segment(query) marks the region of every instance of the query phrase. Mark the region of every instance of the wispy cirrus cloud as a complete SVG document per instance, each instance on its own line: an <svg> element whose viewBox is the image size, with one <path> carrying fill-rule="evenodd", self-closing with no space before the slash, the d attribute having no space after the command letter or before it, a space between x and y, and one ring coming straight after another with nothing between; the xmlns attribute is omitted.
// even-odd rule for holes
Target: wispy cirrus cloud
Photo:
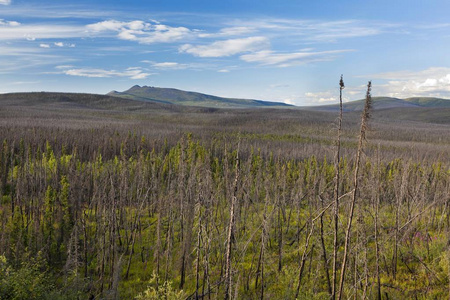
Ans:
<svg viewBox="0 0 450 300"><path fill-rule="evenodd" d="M252 37L237 39L232 39L217 41L207 45L200 45L196 46L189 44L182 45L179 49L179 52L191 54L198 57L225 57L251 51L257 51L266 48L270 45L269 40L265 37L259 36Z"/></svg>
<svg viewBox="0 0 450 300"><path fill-rule="evenodd" d="M14 21L10 21L0 20L0 40L10 40L8 41L17 40L27 40L32 41L36 39L70 38L74 38L85 37L86 34L82 26L72 25L50 24L22 24L18 22Z"/></svg>
<svg viewBox="0 0 450 300"><path fill-rule="evenodd" d="M269 50L265 50L239 56L241 59L248 62L258 63L264 65L276 65L280 67L286 67L299 64L315 61L321 61L334 59L336 54L352 51L354 50L343 50L323 51L319 51L315 52L310 50L288 53L277 53L273 51Z"/></svg>
<svg viewBox="0 0 450 300"><path fill-rule="evenodd" d="M157 63L152 63L152 65L154 68L166 70L176 70L185 69L189 67L189 65L176 62L161 62Z"/></svg>
<svg viewBox="0 0 450 300"><path fill-rule="evenodd" d="M238 20L234 23L244 27L254 28L262 32L266 32L272 36L287 37L295 36L305 41L314 42L335 42L340 39L355 38L377 35L400 28L402 25L393 23L356 20L347 20L331 21L315 20L293 19L286 19L266 18L268 19L251 20Z"/></svg>
<svg viewBox="0 0 450 300"><path fill-rule="evenodd" d="M226 27L219 30L218 32L214 33L200 33L197 35L201 38L213 38L224 37L239 36L251 34L258 30L256 30L256 28L244 26L240 26L238 27Z"/></svg>
<svg viewBox="0 0 450 300"><path fill-rule="evenodd" d="M62 70L63 74L74 76L94 78L103 78L122 77L126 77L132 79L144 79L153 74L150 73L146 73L142 68L138 67L131 67L126 69L122 71L112 70L108 70L96 68L73 68L70 66L61 66L56 68Z"/></svg>
<svg viewBox="0 0 450 300"><path fill-rule="evenodd" d="M37 19L35 18L50 20L63 19L67 18L82 19L113 18L114 17L123 16L123 12L111 9L100 9L90 8L82 4L69 4L66 2L58 1L54 1L46 3L43 1L34 4L29 1L21 1L9 6L5 6L1 11L1 15L5 17L18 17L25 19ZM0 0L1 1L5 1L11 3L11 0Z"/></svg>
<svg viewBox="0 0 450 300"><path fill-rule="evenodd" d="M57 64L66 64L74 60L73 58L48 53L47 49L43 49L35 46L31 47L25 47L3 46L0 45L0 74L12 74L20 72L22 74L36 74L49 66Z"/></svg>
<svg viewBox="0 0 450 300"><path fill-rule="evenodd" d="M140 62L143 63L147 64L152 68L158 70L165 71L169 71L186 70L186 69L198 71L205 70L216 70L217 66L213 64L206 63L190 62L186 63L171 61L160 62L147 60L144 60Z"/></svg>
<svg viewBox="0 0 450 300"><path fill-rule="evenodd" d="M63 48L64 47L74 48L76 45L72 43L54 42L52 45L48 43L40 43L39 46L41 48L48 48L46 49L53 47Z"/></svg>
<svg viewBox="0 0 450 300"><path fill-rule="evenodd" d="M135 41L142 44L165 43L175 42L188 37L192 35L192 31L185 27L173 27L155 22L151 23L138 20L127 22L123 22L115 20L106 21L90 24L86 26L87 30L92 34L110 33L123 40Z"/></svg>
<svg viewBox="0 0 450 300"><path fill-rule="evenodd" d="M10 5L11 4L11 0L0 0L0 5Z"/></svg>

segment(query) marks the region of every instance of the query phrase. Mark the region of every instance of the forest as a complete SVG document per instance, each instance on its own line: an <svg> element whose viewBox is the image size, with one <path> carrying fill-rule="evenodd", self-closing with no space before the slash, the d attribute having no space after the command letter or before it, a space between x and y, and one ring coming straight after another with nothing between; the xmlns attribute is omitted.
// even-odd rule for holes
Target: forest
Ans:
<svg viewBox="0 0 450 300"><path fill-rule="evenodd" d="M188 108L107 97L80 95L21 94L0 96L0 299L413 299L448 299L450 290L450 123L437 124L421 121L397 121L383 111L371 111L371 87L369 82L364 111L341 113L272 108L256 109L228 109ZM344 84L340 81L341 97Z"/></svg>

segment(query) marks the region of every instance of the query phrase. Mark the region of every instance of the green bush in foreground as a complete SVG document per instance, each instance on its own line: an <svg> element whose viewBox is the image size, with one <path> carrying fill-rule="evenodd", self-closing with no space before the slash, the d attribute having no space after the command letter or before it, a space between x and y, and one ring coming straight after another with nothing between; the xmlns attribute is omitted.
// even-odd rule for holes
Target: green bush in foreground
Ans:
<svg viewBox="0 0 450 300"><path fill-rule="evenodd" d="M186 295L183 290L179 291L175 290L172 286L172 282L168 281L163 282L160 286L156 287L152 286L158 281L158 277L154 272L149 282L150 284L147 290L137 296L135 300L172 300L185 299Z"/></svg>

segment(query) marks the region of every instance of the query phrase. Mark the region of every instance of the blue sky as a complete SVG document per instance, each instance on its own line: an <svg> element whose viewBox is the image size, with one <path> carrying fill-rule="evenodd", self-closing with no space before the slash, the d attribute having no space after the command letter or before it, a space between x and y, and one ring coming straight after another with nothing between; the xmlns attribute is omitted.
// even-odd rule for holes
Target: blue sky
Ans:
<svg viewBox="0 0 450 300"><path fill-rule="evenodd" d="M65 0L49 1L0 0L0 93L12 92L45 91L106 93L112 90L123 91L136 84L163 87L170 87L222 96L279 101L300 105L326 104L337 102L339 76L344 74L346 100L362 99L367 81L372 79L374 96L391 96L398 97L431 96L450 98L450 23L448 16L450 1L438 0L309 1L297 0L282 1L278 0L184 1L69 1Z"/></svg>

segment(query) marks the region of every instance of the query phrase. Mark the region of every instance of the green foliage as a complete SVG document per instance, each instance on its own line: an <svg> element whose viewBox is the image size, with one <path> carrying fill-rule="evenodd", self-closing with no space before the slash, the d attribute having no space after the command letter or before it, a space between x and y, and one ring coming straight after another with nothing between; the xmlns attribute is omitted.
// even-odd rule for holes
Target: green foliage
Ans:
<svg viewBox="0 0 450 300"><path fill-rule="evenodd" d="M172 283L169 281L165 281L156 286L157 282L159 278L154 272L149 282L149 287L142 293L136 296L135 300L177 300L186 299L186 294L182 291L177 291L172 287Z"/></svg>
<svg viewBox="0 0 450 300"><path fill-rule="evenodd" d="M0 163L1 170L8 170L5 177L1 177L2 193L0 208L0 251L2 255L2 293L34 298L21 284L32 286L39 297L68 298L108 297L114 295L124 298L150 299L186 297L200 291L222 298L225 243L230 214L230 200L234 192L236 140L214 139L210 144L192 135L185 135L175 142L166 140L158 143L130 131L121 133L113 132L105 138L105 147L98 147L82 139L74 146L61 147L55 142L42 142L38 147L27 141L18 144L19 150L12 151L9 144L5 144ZM237 298L276 298L293 299L298 283L298 266L310 231L312 236L307 254L299 296L305 299L325 299L328 295L325 268L329 263L333 247L332 205L334 166L323 154L295 158L252 145L258 139L271 143L303 145L310 142L290 136L251 135L241 140L240 157L235 229L233 233L232 284ZM379 199L378 236L381 254L380 265L383 290L393 299L403 294L410 298L445 297L448 292L449 255L447 245L450 220L448 216L449 167L447 163L433 161L377 160L366 158L360 174L361 185L358 207L358 217L353 224L351 261L344 291L345 298L355 291L362 297L365 283L372 284L375 280L374 202ZM354 162L347 156L341 160L340 196L354 189L352 177ZM339 213L338 259L342 259L343 231L348 211L348 196L343 196ZM367 298L374 298L374 289L369 286L366 291ZM323 262L323 250L327 252L328 264ZM358 276L359 284L355 289L353 276ZM392 259L397 245L397 261ZM32 260L39 255L46 260ZM316 218L322 211L323 219Z"/></svg>
<svg viewBox="0 0 450 300"><path fill-rule="evenodd" d="M49 299L48 295L54 288L48 277L46 265L41 255L38 254L38 258L31 258L21 263L20 267L16 269L10 265L9 265L5 256L0 256L0 299L22 300L29 299Z"/></svg>

